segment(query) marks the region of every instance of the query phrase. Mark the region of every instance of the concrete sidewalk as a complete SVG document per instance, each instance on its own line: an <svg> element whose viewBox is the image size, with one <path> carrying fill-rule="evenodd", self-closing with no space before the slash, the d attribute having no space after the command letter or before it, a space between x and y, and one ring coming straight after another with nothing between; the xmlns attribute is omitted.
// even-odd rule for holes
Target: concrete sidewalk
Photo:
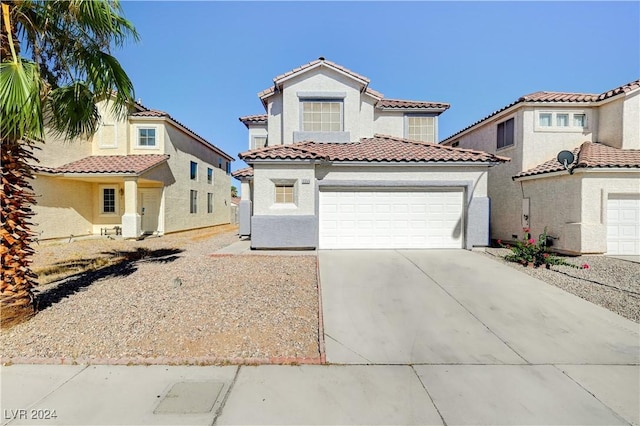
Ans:
<svg viewBox="0 0 640 426"><path fill-rule="evenodd" d="M638 424L638 366L466 365L449 365L249 366L198 367L194 366L78 366L14 365L2 367L2 424L90 425L125 424L129 425L326 424L359 425L363 424L432 425L476 424L615 425ZM604 384L602 377L612 378L615 386Z"/></svg>

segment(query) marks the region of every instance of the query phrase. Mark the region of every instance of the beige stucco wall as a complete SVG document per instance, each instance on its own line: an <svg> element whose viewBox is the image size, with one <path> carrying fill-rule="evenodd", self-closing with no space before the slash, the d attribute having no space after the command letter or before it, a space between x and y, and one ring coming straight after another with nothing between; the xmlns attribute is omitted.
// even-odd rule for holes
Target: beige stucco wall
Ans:
<svg viewBox="0 0 640 426"><path fill-rule="evenodd" d="M32 207L36 215L33 219L34 229L39 239L47 239L86 235L91 234L93 230L92 225L94 210L93 186L91 183L72 180L64 180L42 175L38 175L32 182L37 204Z"/></svg>
<svg viewBox="0 0 640 426"><path fill-rule="evenodd" d="M258 215L312 215L316 213L315 197L317 180L332 181L379 181L381 185L393 185L400 181L415 181L417 185L426 181L459 182L474 182L474 197L483 197L487 195L487 167L475 167L453 166L449 167L399 166L382 166L378 167L364 166L315 166L308 163L286 164L259 164L254 164L254 195L253 214ZM296 205L281 205L275 204L275 185L279 182L294 183L296 198ZM308 184L302 183L303 179L308 179Z"/></svg>
<svg viewBox="0 0 640 426"><path fill-rule="evenodd" d="M623 98L618 98L599 107L599 127L597 137L598 141L616 148L622 148L623 130L623 110L624 102Z"/></svg>
<svg viewBox="0 0 640 426"><path fill-rule="evenodd" d="M267 137L268 133L267 124L251 124L248 130L248 141L246 147L239 147L239 152L243 152L247 150L251 149L252 142L254 137Z"/></svg>
<svg viewBox="0 0 640 426"><path fill-rule="evenodd" d="M37 149L34 150L34 154L39 161L38 165L49 167L58 167L63 165L83 158L91 155L91 141L80 139L69 141L63 139L47 131L45 135L45 142L36 144Z"/></svg>
<svg viewBox="0 0 640 426"><path fill-rule="evenodd" d="M374 133L396 136L400 137L404 137L404 112L388 111L384 111L376 110L375 115L374 127L375 131Z"/></svg>
<svg viewBox="0 0 640 426"><path fill-rule="evenodd" d="M607 249L606 241L607 237L607 201L610 194L640 194L640 173L624 171L620 172L604 172L591 170L586 172L578 170L572 175L566 174L522 181L524 196L530 198L532 235L540 235L546 226L550 235L559 237L554 244L555 249L571 253L605 253Z"/></svg>
<svg viewBox="0 0 640 426"><path fill-rule="evenodd" d="M316 176L320 179L327 181L380 181L383 186L386 182L392 185L399 181L413 181L420 183L431 181L463 182L470 181L474 182L474 196L483 197L487 195L487 181L488 173L486 167L444 166L420 166L409 165L405 166L318 166Z"/></svg>
<svg viewBox="0 0 640 426"><path fill-rule="evenodd" d="M527 170L556 157L561 150L572 150L586 141L594 141L592 128L596 126L593 113L591 108L527 107L522 110L523 140L523 155L522 170ZM585 130L573 129L544 128L538 126L538 116L540 112L559 113L583 113L587 115L588 126Z"/></svg>
<svg viewBox="0 0 640 426"><path fill-rule="evenodd" d="M623 121L623 142L622 149L640 149L640 90L636 90L632 93L627 95L624 102Z"/></svg>
<svg viewBox="0 0 640 426"><path fill-rule="evenodd" d="M254 181L253 186L254 190L253 215L315 215L315 176L313 164L304 163L302 164L254 164ZM275 204L275 184L280 182L294 184L295 204ZM303 184L302 179L307 179L309 183Z"/></svg>
<svg viewBox="0 0 640 426"><path fill-rule="evenodd" d="M164 199L165 213L165 232L170 232L229 223L230 219L230 176L226 174L225 164L227 160L223 159L221 170L218 166L218 154L172 126L166 125L164 130L165 146L165 153L170 155L168 162L171 174L165 182ZM198 190L198 208L195 214L190 213L190 190ZM198 162L198 180L190 180L190 161ZM207 213L207 193L214 193L214 210L212 214ZM207 168L213 168L213 184L207 184Z"/></svg>

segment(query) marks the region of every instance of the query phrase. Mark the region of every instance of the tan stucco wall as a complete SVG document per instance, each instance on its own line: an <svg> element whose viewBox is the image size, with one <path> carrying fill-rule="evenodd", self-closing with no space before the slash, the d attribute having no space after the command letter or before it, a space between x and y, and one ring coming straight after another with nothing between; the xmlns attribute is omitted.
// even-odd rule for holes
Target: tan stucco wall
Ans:
<svg viewBox="0 0 640 426"><path fill-rule="evenodd" d="M36 144L37 149L34 150L34 154L39 161L38 165L49 167L58 167L63 165L83 158L91 155L91 141L79 139L68 141L54 135L48 131L45 136L45 142Z"/></svg>
<svg viewBox="0 0 640 426"><path fill-rule="evenodd" d="M225 164L227 160L223 159L221 170L218 166L218 154L171 126L166 124L164 134L165 142L165 153L170 155L168 162L171 174L169 181L165 181L166 187L164 193L165 219L165 232L170 232L229 223L230 219L230 176L226 174ZM196 214L190 214L190 190L198 191L198 208ZM198 162L198 177L196 181L190 179L190 161ZM214 193L214 210L212 214L207 213L207 193ZM207 167L213 168L213 184L207 184Z"/></svg>
<svg viewBox="0 0 640 426"><path fill-rule="evenodd" d="M95 200L93 195L93 185L90 183L72 180L63 180L42 175L38 175L32 182L34 191L36 195L37 204L32 207L36 215L33 219L34 229L39 239L63 238L63 237L87 235L93 232L92 224Z"/></svg>
<svg viewBox="0 0 640 426"><path fill-rule="evenodd" d="M523 181L524 196L530 198L532 235L540 235L546 226L550 235L559 237L554 244L555 249L572 253L605 253L607 249L606 241L607 237L607 200L610 194L640 194L640 172L621 172L578 171L573 175L567 174Z"/></svg>

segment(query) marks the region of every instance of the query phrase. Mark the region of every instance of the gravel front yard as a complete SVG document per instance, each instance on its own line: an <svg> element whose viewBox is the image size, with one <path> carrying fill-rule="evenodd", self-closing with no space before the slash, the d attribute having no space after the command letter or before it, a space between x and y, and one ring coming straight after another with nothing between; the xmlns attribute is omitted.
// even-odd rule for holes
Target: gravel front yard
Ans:
<svg viewBox="0 0 640 426"><path fill-rule="evenodd" d="M507 262L502 258L511 251L504 248L486 248L485 255L501 262L543 281L612 311L635 322L640 322L640 264L605 256L592 255L575 257L567 257L567 261L576 265L588 264L590 269L577 269L565 266L552 266L550 271L543 267L537 268L528 268L512 262Z"/></svg>
<svg viewBox="0 0 640 426"><path fill-rule="evenodd" d="M38 296L40 311L33 319L0 333L0 353L4 362L11 358L57 359L104 362L125 360L170 363L218 363L242 358L247 360L319 358L318 327L317 258L313 256L210 256L215 250L237 241L236 230L217 232L195 231L134 242L103 239L59 244L40 244L34 264L36 269L80 255L82 261L117 250L126 252L124 261L93 272L82 273L42 287Z"/></svg>

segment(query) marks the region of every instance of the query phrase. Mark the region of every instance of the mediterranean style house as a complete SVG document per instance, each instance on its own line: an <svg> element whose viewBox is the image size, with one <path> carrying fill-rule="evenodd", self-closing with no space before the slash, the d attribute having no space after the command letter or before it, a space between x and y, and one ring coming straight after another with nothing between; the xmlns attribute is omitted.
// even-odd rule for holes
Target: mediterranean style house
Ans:
<svg viewBox="0 0 640 426"><path fill-rule="evenodd" d="M137 103L125 118L115 118L107 104L103 101L97 105L102 118L97 133L87 140L62 141L49 133L36 153L39 163L34 165L35 177L33 185L37 203L34 207L36 227L39 239L47 239L87 235L120 234L125 238L137 238L145 234L161 234L228 223L230 219L230 163L233 158L201 137L165 112L149 109Z"/></svg>
<svg viewBox="0 0 640 426"><path fill-rule="evenodd" d="M492 201L491 216L491 234L494 239L510 240L522 235L522 228L530 228L533 235L541 234L546 227L555 250L572 254L598 253L640 255L640 79L600 94L552 92L537 92L524 96L444 140L441 145L480 150L511 158L511 163L490 170L488 178L488 194ZM565 165L556 159L561 151L570 151L573 155Z"/></svg>
<svg viewBox="0 0 640 426"><path fill-rule="evenodd" d="M272 86L258 94L267 114L241 116L240 120L249 130L249 150L238 155L250 166L232 174L242 183L242 199L240 203L240 235L251 235L251 248L313 248L330 249L353 248L467 248L489 244L489 201L486 190L488 169L509 159L482 152L438 145L438 116L450 106L446 103L389 99L369 87L369 79L322 57L274 78Z"/></svg>

